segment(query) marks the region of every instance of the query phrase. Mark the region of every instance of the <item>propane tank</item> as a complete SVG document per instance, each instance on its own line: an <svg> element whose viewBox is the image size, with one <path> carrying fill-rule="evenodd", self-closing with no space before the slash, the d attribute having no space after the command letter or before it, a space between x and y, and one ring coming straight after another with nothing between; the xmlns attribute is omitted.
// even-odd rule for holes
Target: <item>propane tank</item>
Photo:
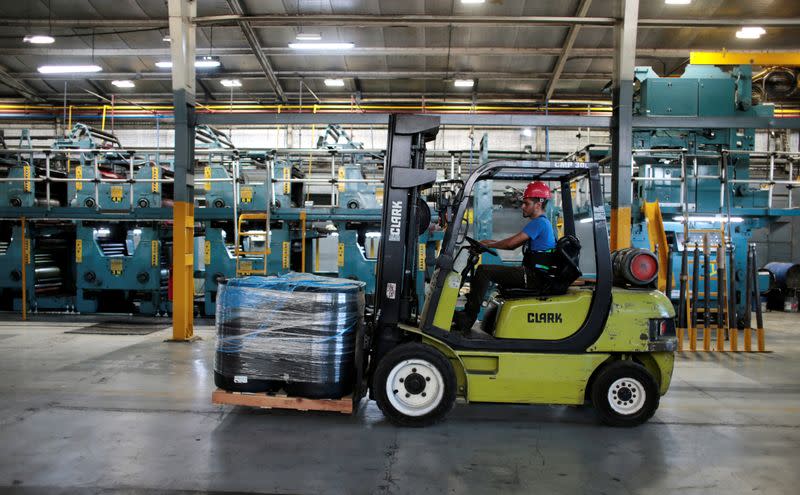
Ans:
<svg viewBox="0 0 800 495"><path fill-rule="evenodd" d="M612 252L611 257L612 271L614 278L614 285L625 287L629 286L640 287L651 286L658 276L658 261L654 254L647 250L639 248L627 248Z"/></svg>

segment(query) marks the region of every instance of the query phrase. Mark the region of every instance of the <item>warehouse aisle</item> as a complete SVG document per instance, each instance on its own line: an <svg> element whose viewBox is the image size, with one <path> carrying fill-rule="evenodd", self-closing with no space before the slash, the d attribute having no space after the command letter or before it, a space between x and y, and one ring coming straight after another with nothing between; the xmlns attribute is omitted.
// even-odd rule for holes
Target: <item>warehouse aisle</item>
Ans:
<svg viewBox="0 0 800 495"><path fill-rule="evenodd" d="M373 402L355 416L242 409L211 405L213 354L213 327L201 326L196 331L204 340L193 344L167 344L169 329L144 336L81 335L64 332L92 323L0 321L0 445L0 490L27 493L59 493L207 491L313 494L531 493L535 489L550 493L791 493L800 482L795 457L800 445L800 314L766 314L767 344L774 354L679 354L674 383L652 422L636 429L613 429L598 425L590 409L540 406L458 406L445 423L426 429L398 429L385 422Z"/></svg>

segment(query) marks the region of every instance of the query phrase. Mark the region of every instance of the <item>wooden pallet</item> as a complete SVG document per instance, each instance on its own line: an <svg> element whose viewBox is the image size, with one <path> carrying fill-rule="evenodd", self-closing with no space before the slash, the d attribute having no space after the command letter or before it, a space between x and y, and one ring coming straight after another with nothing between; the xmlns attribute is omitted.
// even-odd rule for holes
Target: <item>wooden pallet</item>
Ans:
<svg viewBox="0 0 800 495"><path fill-rule="evenodd" d="M352 394L340 399L312 399L297 397L290 397L284 394L251 393L231 392L217 388L212 394L212 403L264 408L269 409L288 409L304 411L321 411L338 412L344 414L352 414L355 408Z"/></svg>

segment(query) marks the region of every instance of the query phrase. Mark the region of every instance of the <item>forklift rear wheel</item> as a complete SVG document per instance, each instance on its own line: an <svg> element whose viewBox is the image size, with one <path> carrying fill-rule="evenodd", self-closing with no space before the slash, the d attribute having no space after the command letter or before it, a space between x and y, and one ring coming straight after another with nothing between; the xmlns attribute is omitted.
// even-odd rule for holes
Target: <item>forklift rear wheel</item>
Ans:
<svg viewBox="0 0 800 495"><path fill-rule="evenodd" d="M659 405L659 389L656 381L646 368L636 363L629 361L617 361L608 365L595 380L591 393L593 405L603 423L613 426L630 427L640 425L652 417Z"/></svg>
<svg viewBox="0 0 800 495"><path fill-rule="evenodd" d="M399 346L385 355L378 365L373 378L373 386L376 402L386 418L396 425L418 427L431 425L443 419L452 408L455 400L456 378L451 364L445 356L432 347L417 343L410 343Z"/></svg>

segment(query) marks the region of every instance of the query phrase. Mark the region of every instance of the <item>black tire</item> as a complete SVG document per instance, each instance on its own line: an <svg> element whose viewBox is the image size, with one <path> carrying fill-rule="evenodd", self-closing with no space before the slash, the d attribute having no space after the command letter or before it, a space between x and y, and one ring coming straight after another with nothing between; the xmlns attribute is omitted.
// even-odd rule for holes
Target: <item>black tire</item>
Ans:
<svg viewBox="0 0 800 495"><path fill-rule="evenodd" d="M660 397L658 384L650 372L640 364L629 361L615 361L604 368L596 378L593 384L591 392L592 403L601 421L609 426L628 427L637 426L649 420L658 408ZM616 398L615 404L610 403Z"/></svg>
<svg viewBox="0 0 800 495"><path fill-rule="evenodd" d="M400 426L421 427L431 425L442 420L454 405L456 393L456 379L452 365L444 355L432 347L417 343L408 343L397 347L385 355L379 363L373 377L372 386L375 399L384 416L393 423ZM390 398L390 388L397 393Z"/></svg>

